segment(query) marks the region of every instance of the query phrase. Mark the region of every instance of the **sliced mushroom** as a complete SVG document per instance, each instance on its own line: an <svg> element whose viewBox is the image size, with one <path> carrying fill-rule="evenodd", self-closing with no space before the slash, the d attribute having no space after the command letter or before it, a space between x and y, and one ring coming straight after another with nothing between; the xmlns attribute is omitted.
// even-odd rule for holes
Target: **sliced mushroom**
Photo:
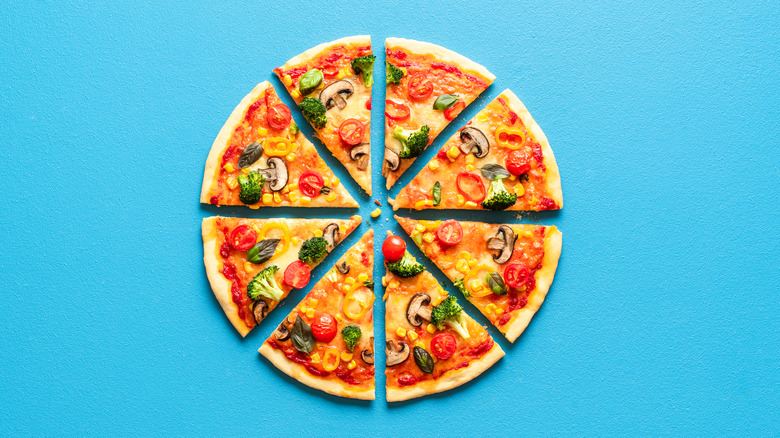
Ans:
<svg viewBox="0 0 780 438"><path fill-rule="evenodd" d="M289 329L283 321L274 332L273 334L276 339L280 341L284 341L290 338L291 334L290 330Z"/></svg>
<svg viewBox="0 0 780 438"><path fill-rule="evenodd" d="M338 110L344 109L347 103L346 101L354 92L354 86L349 80L340 80L330 84L321 91L319 97L326 109L327 110L331 109L334 105L340 109Z"/></svg>
<svg viewBox="0 0 780 438"><path fill-rule="evenodd" d="M432 306L430 305L431 301L431 297L426 293L416 293L410 300L408 304L406 313L407 319L412 326L417 327L421 326L424 319L430 322L431 318Z"/></svg>
<svg viewBox="0 0 780 438"><path fill-rule="evenodd" d="M348 274L350 270L350 267L345 260L342 263L336 264L336 267L339 272L343 274Z"/></svg>
<svg viewBox="0 0 780 438"><path fill-rule="evenodd" d="M461 141L460 148L465 155L473 151L476 158L483 158L489 153L489 141L483 132L479 128L469 126L461 129L460 138Z"/></svg>
<svg viewBox="0 0 780 438"><path fill-rule="evenodd" d="M402 363L407 360L410 354L410 349L404 341L400 341L399 344L400 348L396 348L395 344L393 340L388 340L386 344L386 355L387 357L386 366L390 367L398 365Z"/></svg>
<svg viewBox="0 0 780 438"><path fill-rule="evenodd" d="M353 147L350 151L350 157L353 161L357 161L358 169L364 170L368 167L370 147L369 143L361 143Z"/></svg>
<svg viewBox="0 0 780 438"><path fill-rule="evenodd" d="M326 249L329 254L339 240L340 236L339 227L337 223L331 222L323 230L323 236L328 244Z"/></svg>
<svg viewBox="0 0 780 438"><path fill-rule="evenodd" d="M269 310L269 305L262 299L255 302L252 306L252 313L256 323L258 324L264 319L267 314Z"/></svg>
<svg viewBox="0 0 780 438"><path fill-rule="evenodd" d="M516 236L513 230L508 225L501 225L496 233L496 235L488 240L486 245L488 249L494 251L493 258L494 261L499 264L503 264L510 260L513 253Z"/></svg>
<svg viewBox="0 0 780 438"><path fill-rule="evenodd" d="M364 362L369 365L374 364L374 355L373 348L374 342L374 338L373 335L370 339L370 347L365 349L361 351L361 357Z"/></svg>
<svg viewBox="0 0 780 438"><path fill-rule="evenodd" d="M283 189L287 185L288 179L288 173L286 165L283 159L279 157L270 157L267 161L268 168L258 170L258 172L262 174L268 184L268 186L272 191L277 192Z"/></svg>
<svg viewBox="0 0 780 438"><path fill-rule="evenodd" d="M398 169L400 165L400 158L397 152L387 148L386 147L385 152L382 173L383 177L387 175L388 171L394 171Z"/></svg>

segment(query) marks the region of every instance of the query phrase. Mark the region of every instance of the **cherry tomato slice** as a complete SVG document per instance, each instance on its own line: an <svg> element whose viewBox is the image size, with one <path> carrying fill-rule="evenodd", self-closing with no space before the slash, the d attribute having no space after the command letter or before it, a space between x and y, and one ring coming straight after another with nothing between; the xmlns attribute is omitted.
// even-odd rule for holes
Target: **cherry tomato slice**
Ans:
<svg viewBox="0 0 780 438"><path fill-rule="evenodd" d="M514 288L519 288L527 283L530 276L530 272L529 268L522 264L518 263L513 263L506 267L504 273L504 280L507 286Z"/></svg>
<svg viewBox="0 0 780 438"><path fill-rule="evenodd" d="M437 154L437 158L444 160L448 159L447 154L449 147L447 146L443 146Z"/></svg>
<svg viewBox="0 0 780 438"><path fill-rule="evenodd" d="M465 103L462 99L457 101L454 105L444 111L444 116L446 120L450 121L456 118L465 107Z"/></svg>
<svg viewBox="0 0 780 438"><path fill-rule="evenodd" d="M433 85L425 73L420 72L411 76L408 83L409 95L411 98L420 100L428 98L433 93Z"/></svg>
<svg viewBox="0 0 780 438"><path fill-rule="evenodd" d="M358 119L350 118L341 123L338 130L341 140L345 143L352 146L356 145L363 140L365 133L365 127Z"/></svg>
<svg viewBox="0 0 780 438"><path fill-rule="evenodd" d="M388 99L386 100L385 113L388 118L395 120L402 120L408 118L410 114L410 109L406 104L398 103Z"/></svg>
<svg viewBox="0 0 780 438"><path fill-rule="evenodd" d="M457 340L451 333L438 333L431 341L431 346L432 354L442 361L452 357L457 347Z"/></svg>
<svg viewBox="0 0 780 438"><path fill-rule="evenodd" d="M406 250L406 244L404 240L398 236L392 235L386 238L382 246L382 252L385 260L391 263L398 261L402 258Z"/></svg>
<svg viewBox="0 0 780 438"><path fill-rule="evenodd" d="M231 231L230 240L231 246L237 250L245 251L254 246L257 240L257 231L246 225L240 225Z"/></svg>
<svg viewBox="0 0 780 438"><path fill-rule="evenodd" d="M370 111L372 108L371 102L371 98L369 98L365 105L366 109Z"/></svg>
<svg viewBox="0 0 780 438"><path fill-rule="evenodd" d="M323 313L313 319L315 320L311 324L313 337L318 341L327 343L333 340L337 333L337 324L335 319L330 313Z"/></svg>
<svg viewBox="0 0 780 438"><path fill-rule="evenodd" d="M440 224L437 230L437 237L441 243L452 246L460 243L463 237L463 230L461 224L456 220L451 219Z"/></svg>
<svg viewBox="0 0 780 438"><path fill-rule="evenodd" d="M299 189L305 196L314 197L320 194L323 186L324 186L324 179L318 172L312 171L305 171L299 178Z"/></svg>
<svg viewBox="0 0 780 438"><path fill-rule="evenodd" d="M289 124L291 120L291 114L290 110L286 105L282 104L278 104L268 109L267 120L270 126L275 129L280 130L285 129Z"/></svg>
<svg viewBox="0 0 780 438"><path fill-rule="evenodd" d="M311 272L309 266L305 263L299 260L296 260L285 269L284 276L284 283L293 288L299 289L305 287L308 283L311 276Z"/></svg>
<svg viewBox="0 0 780 438"><path fill-rule="evenodd" d="M515 176L519 176L526 173L530 170L530 164L526 155L522 150L512 150L508 155L506 159L506 167L509 172Z"/></svg>
<svg viewBox="0 0 780 438"><path fill-rule="evenodd" d="M321 67L320 68L325 78L332 78L338 75L339 71L338 67L337 67L333 65L330 65Z"/></svg>
<svg viewBox="0 0 780 438"><path fill-rule="evenodd" d="M482 202L486 195L486 190L480 176L476 174L464 171L459 173L456 180L458 191L468 200L477 203Z"/></svg>

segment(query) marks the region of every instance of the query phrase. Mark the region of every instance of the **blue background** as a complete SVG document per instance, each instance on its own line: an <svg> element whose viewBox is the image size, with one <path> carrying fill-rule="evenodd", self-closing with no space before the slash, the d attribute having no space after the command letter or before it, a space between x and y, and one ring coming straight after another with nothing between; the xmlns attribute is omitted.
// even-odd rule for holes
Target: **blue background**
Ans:
<svg viewBox="0 0 780 438"><path fill-rule="evenodd" d="M0 214L0 435L167 435L312 434L424 436L521 435L779 435L780 256L778 226L780 48L778 2L653 2L629 4L562 1L421 2L402 6L367 0L339 7L303 2L246 3L125 1L110 5L71 1L4 2L0 7L0 183L4 202ZM238 101L258 83L266 79L282 90L270 70L315 44L354 34L370 34L381 62L385 37L396 36L434 42L459 52L488 67L499 79L446 130L389 194L397 193L453 132L508 86L524 101L549 138L563 176L564 210L523 216L521 222L557 225L564 233L563 253L549 297L525 333L513 346L489 328L508 355L480 378L452 392L388 406L380 372L376 402L339 400L303 386L277 371L255 349L309 289L294 292L267 321L243 340L228 323L211 292L202 265L200 220L208 215L345 217L355 210L217 208L198 204L204 161L214 137ZM380 220L367 220L313 275L317 278L371 226L382 236L387 228L399 230L385 203L387 193L377 175L373 191L386 207ZM380 167L384 71L380 67L374 92L374 167ZM325 158L361 203L364 217L376 207L318 142ZM427 211L413 217L510 221L516 215ZM382 345L383 303L375 305L377 345ZM311 129L296 111L294 118L309 136ZM466 310L486 324L472 305Z"/></svg>

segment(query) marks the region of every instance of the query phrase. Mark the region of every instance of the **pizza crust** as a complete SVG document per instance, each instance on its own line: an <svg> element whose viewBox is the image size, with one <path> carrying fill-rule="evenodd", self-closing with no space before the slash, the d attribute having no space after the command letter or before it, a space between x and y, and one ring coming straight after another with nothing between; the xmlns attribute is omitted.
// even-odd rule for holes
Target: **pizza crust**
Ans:
<svg viewBox="0 0 780 438"><path fill-rule="evenodd" d="M370 35L358 35L356 36L346 37L329 42L323 43L307 50L287 61L280 69L284 70L288 70L293 67L307 63L312 59L330 47L341 44L371 44Z"/></svg>
<svg viewBox="0 0 780 438"><path fill-rule="evenodd" d="M488 81L488 84L492 83L496 77L485 67L458 53L435 44L402 38L391 38L386 39L385 44L387 48L396 47L403 49L405 51L417 54L430 54L444 62L458 65L463 70L468 70L481 76Z"/></svg>
<svg viewBox="0 0 780 438"><path fill-rule="evenodd" d="M505 336L510 342L514 342L525 329L542 304L548 292L551 285L557 268L562 246L562 234L556 227L552 226L548 228L544 246L545 253L542 262L542 268L536 274L536 288L529 298L526 306L520 310L511 322L507 326Z"/></svg>
<svg viewBox="0 0 780 438"><path fill-rule="evenodd" d="M258 352L265 357L275 366L281 371L300 382L306 385L333 395L350 398L366 400L373 400L375 397L375 392L373 387L367 389L359 390L342 385L335 381L322 379L312 375L306 371L304 367L287 359L283 352L272 347L266 343L263 343Z"/></svg>
<svg viewBox="0 0 780 438"><path fill-rule="evenodd" d="M439 379L432 381L425 381L417 384L399 388L393 387L387 387L387 402L401 401L436 393L443 392L459 386L475 378L489 368L506 354L495 341L493 347L482 357L470 363L467 367L457 370L445 372Z"/></svg>

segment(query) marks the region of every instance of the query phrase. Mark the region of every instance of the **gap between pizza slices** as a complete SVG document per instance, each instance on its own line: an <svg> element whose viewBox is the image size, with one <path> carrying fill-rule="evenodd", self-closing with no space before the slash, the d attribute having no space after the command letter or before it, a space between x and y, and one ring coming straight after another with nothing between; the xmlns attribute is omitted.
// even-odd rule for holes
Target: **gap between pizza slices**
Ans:
<svg viewBox="0 0 780 438"><path fill-rule="evenodd" d="M219 217L204 218L202 224L205 269L212 289L225 314L240 334L244 336L266 317L293 288L304 288L309 281L312 269L361 223L361 216L353 216L348 219L296 219L286 218L264 219L250 219Z"/></svg>
<svg viewBox="0 0 780 438"><path fill-rule="evenodd" d="M559 171L553 152L546 137L523 104L508 88L491 102L446 142L440 151L390 202L395 210L403 208L425 209L429 208L448 209L522 210L550 210L562 208L563 202Z"/></svg>
<svg viewBox="0 0 780 438"><path fill-rule="evenodd" d="M370 36L364 35L343 38L316 46L294 57L274 70L306 118L315 130L315 134L344 166L355 180L370 196L372 192L371 183L371 147L370 143L371 107L371 89L373 82L374 57L372 53Z"/></svg>
<svg viewBox="0 0 780 438"><path fill-rule="evenodd" d="M268 81L259 84L239 103L221 129L210 150L205 167L200 202L218 205L246 205L253 209L262 206L358 207L357 203L319 155L314 146L301 132L292 120L289 108L281 102Z"/></svg>
<svg viewBox="0 0 780 438"><path fill-rule="evenodd" d="M382 175L386 177L386 186L388 190L402 174L451 121L489 86L495 78L486 68L457 53L434 44L399 38L387 38L386 43L386 60L385 147Z"/></svg>
<svg viewBox="0 0 780 438"><path fill-rule="evenodd" d="M261 346L259 352L280 370L304 384L337 396L374 400L374 392L373 275L373 230L368 230L365 234L314 287Z"/></svg>
<svg viewBox="0 0 780 438"><path fill-rule="evenodd" d="M485 315L510 342L514 342L525 329L542 304L552 283L560 255L563 235L553 226L510 224L493 224L452 220L442 221L417 220L395 216L402 227L426 256L454 283L467 299Z"/></svg>

